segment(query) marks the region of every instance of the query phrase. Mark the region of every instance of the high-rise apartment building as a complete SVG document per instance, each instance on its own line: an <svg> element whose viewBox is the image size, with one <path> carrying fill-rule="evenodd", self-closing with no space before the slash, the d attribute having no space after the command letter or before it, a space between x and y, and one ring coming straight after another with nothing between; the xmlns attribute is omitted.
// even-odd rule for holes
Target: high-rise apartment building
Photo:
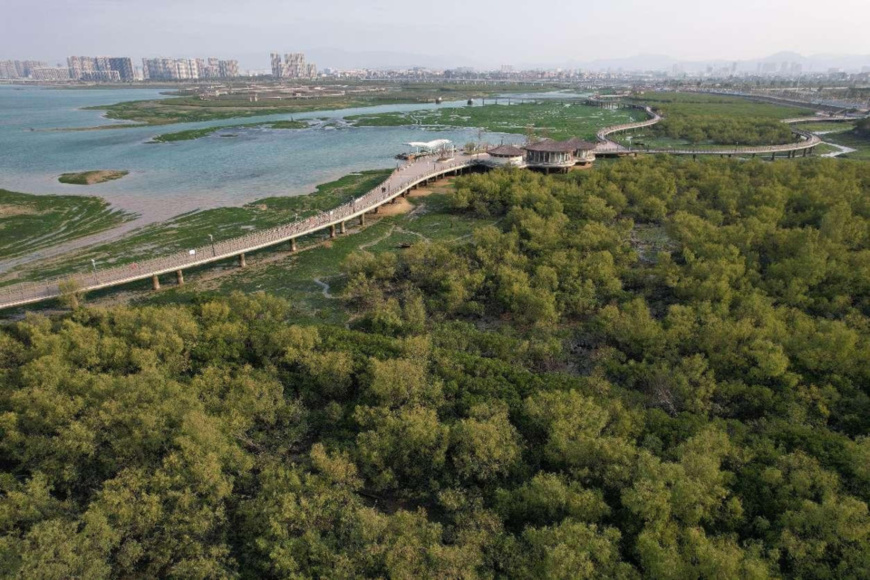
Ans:
<svg viewBox="0 0 870 580"><path fill-rule="evenodd" d="M9 60L0 61L0 79L15 79L19 77L14 61Z"/></svg>
<svg viewBox="0 0 870 580"><path fill-rule="evenodd" d="M70 78L77 80L106 81L122 81L129 82L134 80L134 72L131 58L125 57L97 57L69 56L67 60Z"/></svg>
<svg viewBox="0 0 870 580"><path fill-rule="evenodd" d="M8 79L27 78L31 76L33 69L49 67L45 62L26 60L28 61L10 60L0 61L0 79Z"/></svg>
<svg viewBox="0 0 870 580"><path fill-rule="evenodd" d="M283 62L279 53L271 53L271 61L272 75L276 78L303 79L315 78L317 75L317 67L312 63L306 63L306 61L304 53L290 53L284 54Z"/></svg>
<svg viewBox="0 0 870 580"><path fill-rule="evenodd" d="M222 78L229 78L238 77L240 74L237 60L218 60L219 76Z"/></svg>
<svg viewBox="0 0 870 580"><path fill-rule="evenodd" d="M131 82L135 80L135 71L132 63L132 59L127 57L113 57L108 59L109 61L109 66L110 70L117 72L121 81L127 82Z"/></svg>
<svg viewBox="0 0 870 580"><path fill-rule="evenodd" d="M35 80L44 81L65 81L70 80L69 68L61 67L36 67L30 70L30 77Z"/></svg>
<svg viewBox="0 0 870 580"><path fill-rule="evenodd" d="M190 80L220 78L230 78L238 76L238 63L234 60L224 61L213 57L206 59L199 58L191 59L177 59L161 58L143 59L143 78L151 80Z"/></svg>

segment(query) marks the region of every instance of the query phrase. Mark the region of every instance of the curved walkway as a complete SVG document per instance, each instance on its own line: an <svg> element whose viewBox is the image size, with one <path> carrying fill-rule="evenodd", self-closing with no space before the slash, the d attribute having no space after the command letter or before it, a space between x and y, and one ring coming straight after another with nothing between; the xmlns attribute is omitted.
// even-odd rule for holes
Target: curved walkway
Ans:
<svg viewBox="0 0 870 580"><path fill-rule="evenodd" d="M80 273L39 282L10 285L0 289L0 309L24 305L60 297L65 282L80 291L93 291L151 278L155 281L155 288L159 287L157 276L175 272L179 283L183 282L183 270L238 256L241 267L245 265L245 253L289 242L295 247L296 239L326 229L335 237L337 225L343 233L345 222L355 218L364 219L364 215L429 180L460 171L483 162L488 156L484 154L457 154L453 160L439 162L424 158L407 164L395 170L385 182L360 197L331 210L303 220L170 255L132 264L105 269L89 273Z"/></svg>
<svg viewBox="0 0 870 580"><path fill-rule="evenodd" d="M597 133L599 143L594 152L603 155L663 154L696 156L700 155L717 156L750 155L754 156L771 154L774 158L777 154L786 153L790 157L795 156L799 151L808 152L823 142L817 135L808 132L792 129L794 133L800 137L800 141L780 145L758 146L739 146L718 149L700 148L659 148L651 149L626 147L610 139L609 136L614 133L643 128L655 125L664 118L649 107L641 107L651 117L644 121L613 126L604 128ZM784 119L782 123L793 124L809 122L839 121L852 120L846 117L801 117L803 118Z"/></svg>

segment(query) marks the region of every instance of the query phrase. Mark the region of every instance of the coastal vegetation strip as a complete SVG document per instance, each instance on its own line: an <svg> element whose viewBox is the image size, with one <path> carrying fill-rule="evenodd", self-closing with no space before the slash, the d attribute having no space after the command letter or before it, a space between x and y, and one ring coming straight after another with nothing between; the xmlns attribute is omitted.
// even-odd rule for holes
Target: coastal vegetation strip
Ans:
<svg viewBox="0 0 870 580"><path fill-rule="evenodd" d="M108 230L134 218L133 214L111 207L109 203L98 197L23 194L0 189L0 258L6 259L20 256L89 235Z"/></svg>
<svg viewBox="0 0 870 580"><path fill-rule="evenodd" d="M58 181L65 184L86 185L92 185L120 179L129 174L129 171L123 170L93 170L84 172L66 173L59 176Z"/></svg>
<svg viewBox="0 0 870 580"><path fill-rule="evenodd" d="M272 197L256 201L241 207L224 207L187 213L162 223L145 226L120 239L81 250L59 257L27 264L14 271L15 281L39 280L86 270L94 259L99 265L112 266L127 264L193 247L203 246L210 241L209 234L216 242L286 223L328 210L370 190L390 176L391 170L376 170L352 174L319 186L314 193L307 195ZM0 283L10 283L10 277L6 277Z"/></svg>
<svg viewBox="0 0 870 580"><path fill-rule="evenodd" d="M303 129L308 127L309 123L305 121L286 120L264 123L254 123L235 125L224 125L197 129L193 129L171 133L162 134L153 138L153 142L163 143L193 140L208 136L220 131L241 128L250 128L257 127L273 129Z"/></svg>
<svg viewBox="0 0 870 580"><path fill-rule="evenodd" d="M298 113L392 104L433 102L436 98L451 99L476 98L504 92L533 92L554 89L531 85L514 85L500 86L408 84L397 87L393 85L375 86L376 90L355 92L349 91L342 95L328 96L309 96L293 98L253 100L254 93L231 95L215 99L191 95L150 100L129 101L110 105L92 106L87 109L104 111L107 118L133 121L149 125L161 125L177 123L209 121L269 115Z"/></svg>
<svg viewBox="0 0 870 580"><path fill-rule="evenodd" d="M633 109L610 110L586 105L576 100L508 103L508 99L499 99L500 104L438 109L405 113L387 113L346 117L358 126L386 126L413 125L479 128L494 132L525 134L536 137L550 137L556 139L575 137L593 140L597 131L604 127L643 120L647 118L644 112Z"/></svg>

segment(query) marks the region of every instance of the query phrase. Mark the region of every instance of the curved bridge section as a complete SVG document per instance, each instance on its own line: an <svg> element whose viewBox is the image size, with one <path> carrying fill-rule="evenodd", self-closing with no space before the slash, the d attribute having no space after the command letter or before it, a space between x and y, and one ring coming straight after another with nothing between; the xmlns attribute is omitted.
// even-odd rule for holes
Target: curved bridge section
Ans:
<svg viewBox="0 0 870 580"><path fill-rule="evenodd" d="M332 237L336 236L336 226L344 234L346 221L357 218L363 223L367 212L375 212L382 205L433 179L458 173L470 167L485 163L488 154L467 155L463 154L443 163L425 158L405 165L395 171L385 182L362 196L331 210L303 220L182 252L137 263L100 270L86 274L81 273L36 283L14 285L0 289L0 309L20 306L60 297L63 293L63 284L68 283L78 291L93 291L147 279L153 279L155 289L160 287L158 276L175 272L179 283L183 283L183 270L219 261L238 257L240 266L245 266L245 253L289 242L292 250L296 250L296 239L328 228Z"/></svg>
<svg viewBox="0 0 870 580"><path fill-rule="evenodd" d="M611 134L648 127L656 124L664 118L649 107L634 106L636 108L644 110L650 118L644 121L613 126L602 129L597 134L599 144L595 151L595 155L624 155L651 154L690 155L694 157L701 155L716 156L750 155L752 156L769 155L773 158L779 154L785 154L789 157L795 157L799 151L806 155L823 142L816 134L795 129L791 130L799 137L799 141L781 145L759 146L739 146L715 149L703 148L661 148L653 149L625 147L608 138ZM856 120L852 117L826 117L818 116L786 119L781 122L791 125L802 123Z"/></svg>

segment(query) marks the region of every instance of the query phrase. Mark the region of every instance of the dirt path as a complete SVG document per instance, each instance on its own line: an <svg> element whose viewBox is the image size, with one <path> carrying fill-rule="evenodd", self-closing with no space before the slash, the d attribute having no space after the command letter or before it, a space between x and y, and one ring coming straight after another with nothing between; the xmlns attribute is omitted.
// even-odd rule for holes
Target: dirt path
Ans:
<svg viewBox="0 0 870 580"><path fill-rule="evenodd" d="M385 235L372 241L358 246L358 249L362 250L366 250L371 247L389 238L394 232L397 226L393 226Z"/></svg>
<svg viewBox="0 0 870 580"><path fill-rule="evenodd" d="M327 283L323 282L320 278L314 278L313 280L315 284L322 288L322 295L326 298L331 299L335 298L331 293L331 286Z"/></svg>

